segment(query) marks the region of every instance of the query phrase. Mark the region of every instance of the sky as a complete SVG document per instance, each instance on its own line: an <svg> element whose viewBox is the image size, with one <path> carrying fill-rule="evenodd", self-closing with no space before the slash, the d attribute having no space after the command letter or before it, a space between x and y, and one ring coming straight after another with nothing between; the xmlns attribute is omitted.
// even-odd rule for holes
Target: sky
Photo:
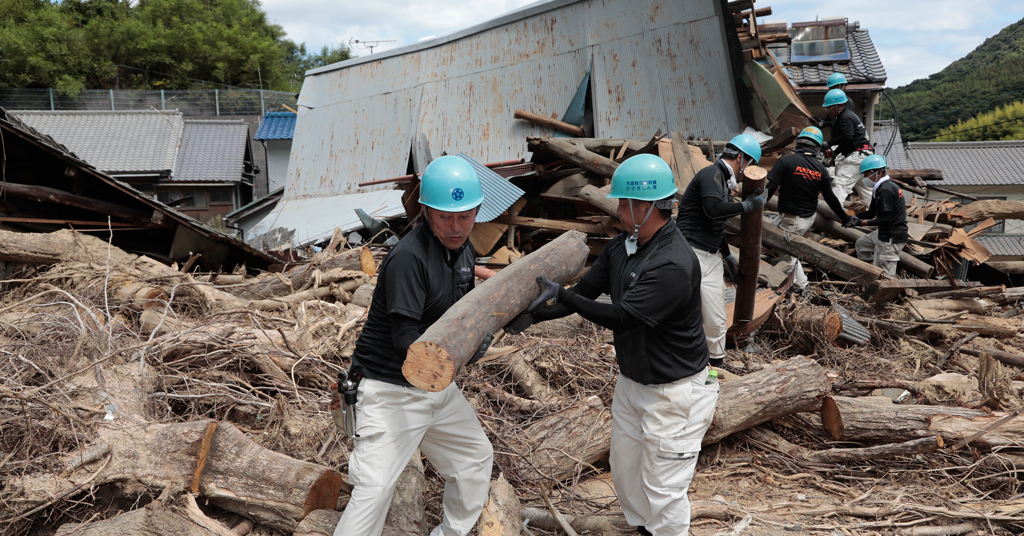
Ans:
<svg viewBox="0 0 1024 536"><path fill-rule="evenodd" d="M773 14L759 22L784 19L791 23L838 15L860 23L861 28L869 31L887 73L887 87L898 87L937 72L965 55L1006 26L1024 18L1024 0L759 0L756 7L772 6ZM352 40L361 41L351 45L356 56L365 56L371 53L362 43L378 41L375 53L452 33L473 26L534 2L529 0L264 0L262 4L270 19L284 28L290 39L297 43L305 42L309 50L318 50L323 46L349 45Z"/></svg>

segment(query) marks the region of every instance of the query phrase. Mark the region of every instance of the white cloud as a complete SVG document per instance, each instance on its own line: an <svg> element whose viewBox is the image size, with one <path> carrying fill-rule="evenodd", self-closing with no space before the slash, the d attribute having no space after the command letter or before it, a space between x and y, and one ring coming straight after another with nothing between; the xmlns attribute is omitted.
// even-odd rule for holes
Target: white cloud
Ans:
<svg viewBox="0 0 1024 536"><path fill-rule="evenodd" d="M861 27L869 31L888 75L887 86L896 87L935 73L972 50L1004 27L1024 17L1024 2L1018 0L835 0L759 0L758 7L772 6L772 19L787 19L790 23L837 15L861 22ZM272 21L283 26L290 39L298 43L305 42L312 51L327 45L348 45L350 39L393 41L380 43L373 52L380 52L452 33L484 22L533 2L529 0L407 0L372 1L361 0L263 0L263 6ZM363 57L370 52L364 48L356 48L355 53Z"/></svg>

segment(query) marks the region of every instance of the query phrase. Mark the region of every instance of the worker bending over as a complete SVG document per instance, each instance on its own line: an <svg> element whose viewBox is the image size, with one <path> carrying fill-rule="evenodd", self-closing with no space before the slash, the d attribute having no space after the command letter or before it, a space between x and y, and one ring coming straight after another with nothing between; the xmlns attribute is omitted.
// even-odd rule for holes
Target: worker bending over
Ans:
<svg viewBox="0 0 1024 536"><path fill-rule="evenodd" d="M816 215L819 193L823 196L828 205L845 226L850 218L843 209L842 205L833 192L831 179L827 170L819 159L823 138L820 130L815 127L807 127L798 136L796 142L796 151L779 159L767 175L768 185L767 200L771 199L775 192L779 192L778 210L782 217L779 228L788 233L803 236L813 225ZM799 260L787 255L781 255L780 260L789 263L795 271L794 286L800 291L808 288L808 280L803 271Z"/></svg>
<svg viewBox="0 0 1024 536"><path fill-rule="evenodd" d="M842 204L855 188L865 203L870 203L871 185L860 182L862 177L859 171L860 163L869 155L873 154L874 149L866 138L866 130L861 120L848 105L848 98L842 89L832 89L825 95L824 106L832 120L832 137L828 141L828 148L836 147L835 170L833 181L833 192Z"/></svg>
<svg viewBox="0 0 1024 536"><path fill-rule="evenodd" d="M857 257L866 262L871 262L891 276L895 275L901 251L909 240L905 201L902 189L886 175L887 167L885 159L880 155L870 155L861 163L860 170L866 179L873 181L874 189L869 210L855 214L849 223L850 226L875 226L879 228L858 239L855 244Z"/></svg>
<svg viewBox="0 0 1024 536"><path fill-rule="evenodd" d="M745 168L760 161L761 147L752 136L742 134L733 138L726 146L721 156L713 165L703 168L693 178L682 196L677 219L678 228L693 248L701 267L701 299L704 321L704 330L709 347L712 366L721 366L725 356L726 314L723 258L734 278L739 276L739 262L731 253L724 232L725 222L728 218L763 207L766 201L767 192L761 192L741 202L733 202L727 183L731 180L738 182Z"/></svg>

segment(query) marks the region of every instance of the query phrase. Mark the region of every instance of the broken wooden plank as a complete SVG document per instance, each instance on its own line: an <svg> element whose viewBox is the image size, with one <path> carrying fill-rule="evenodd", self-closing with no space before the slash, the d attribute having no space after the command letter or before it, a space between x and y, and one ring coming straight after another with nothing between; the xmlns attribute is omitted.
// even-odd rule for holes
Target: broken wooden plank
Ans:
<svg viewBox="0 0 1024 536"><path fill-rule="evenodd" d="M931 291L937 292L954 288L949 281L943 280L898 279L876 280L868 286L862 296L868 303L883 303L891 301L904 294L908 290L914 290L922 295Z"/></svg>
<svg viewBox="0 0 1024 536"><path fill-rule="evenodd" d="M992 218L996 220L1011 219L1024 219L1024 202L997 200L992 199L977 201L963 206L951 212L949 217L956 218L956 226L964 226L983 221L988 218Z"/></svg>
<svg viewBox="0 0 1024 536"><path fill-rule="evenodd" d="M589 234L605 234L606 226L591 223L561 220L555 220L515 216L506 216L502 215L494 219L493 222L531 228L550 229L568 231L577 231Z"/></svg>
<svg viewBox="0 0 1024 536"><path fill-rule="evenodd" d="M586 133L581 127L574 125L565 122L520 110L515 110L513 117L517 119L522 119L539 126L543 126L549 128L577 137L585 137Z"/></svg>

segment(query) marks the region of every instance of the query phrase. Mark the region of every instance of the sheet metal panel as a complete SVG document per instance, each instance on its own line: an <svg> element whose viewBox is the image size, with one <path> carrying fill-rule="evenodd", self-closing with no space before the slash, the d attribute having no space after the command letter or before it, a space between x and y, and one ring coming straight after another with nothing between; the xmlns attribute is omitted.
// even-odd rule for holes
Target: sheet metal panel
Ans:
<svg viewBox="0 0 1024 536"><path fill-rule="evenodd" d="M252 238L247 235L247 242L268 249L296 248L329 239L337 226L347 233L364 227L354 210L361 209L379 219L401 216L404 212L401 201L402 191L390 189L381 191L300 199L281 200L270 214L253 227L251 232Z"/></svg>
<svg viewBox="0 0 1024 536"><path fill-rule="evenodd" d="M484 199L475 219L476 223L489 222L503 213L515 203L525 192L511 183L507 180L464 153L460 152L457 156L467 161L476 170L481 182Z"/></svg>

